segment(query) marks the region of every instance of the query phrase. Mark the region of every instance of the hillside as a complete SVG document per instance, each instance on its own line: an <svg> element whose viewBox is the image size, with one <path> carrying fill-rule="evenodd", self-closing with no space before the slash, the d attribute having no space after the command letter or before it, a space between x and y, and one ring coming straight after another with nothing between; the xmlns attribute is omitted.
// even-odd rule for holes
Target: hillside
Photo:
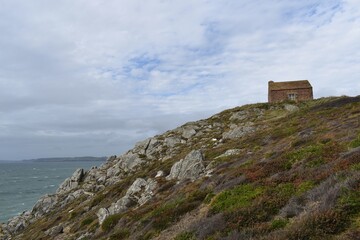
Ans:
<svg viewBox="0 0 360 240"><path fill-rule="evenodd" d="M301 103L290 102L278 104L263 103L243 106L221 112L207 119L188 123L182 126L138 143L134 148L119 156L112 156L101 167L88 170L79 169L60 186L56 194L43 196L31 210L13 219L0 227L0 239L140 239L174 239L178 240L199 239L359 239L360 229L360 96L324 98Z"/></svg>

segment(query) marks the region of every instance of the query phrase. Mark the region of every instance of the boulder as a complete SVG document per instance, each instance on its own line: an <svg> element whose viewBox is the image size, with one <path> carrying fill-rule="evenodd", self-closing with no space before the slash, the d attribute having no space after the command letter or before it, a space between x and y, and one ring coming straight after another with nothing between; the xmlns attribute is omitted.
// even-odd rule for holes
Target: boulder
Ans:
<svg viewBox="0 0 360 240"><path fill-rule="evenodd" d="M285 104L284 107L285 110L289 112L294 112L299 110L299 107L298 107L294 105L289 104Z"/></svg>
<svg viewBox="0 0 360 240"><path fill-rule="evenodd" d="M181 139L180 137L176 137L172 136L174 137L169 137L165 138L164 143L167 145L165 146L172 147L173 147L178 144L181 143Z"/></svg>
<svg viewBox="0 0 360 240"><path fill-rule="evenodd" d="M224 138L222 139L236 139L242 137L251 133L255 132L256 128L252 126L239 126L234 128L233 128L227 132L223 133L222 137Z"/></svg>
<svg viewBox="0 0 360 240"><path fill-rule="evenodd" d="M217 159L223 157L225 157L239 154L240 152L241 154L241 150L239 149L230 149L226 151L224 151L226 152L214 158Z"/></svg>
<svg viewBox="0 0 360 240"><path fill-rule="evenodd" d="M189 125L189 127L186 127L183 129L182 136L183 137L187 139L188 139L195 135L196 133L196 131L193 127L192 129Z"/></svg>
<svg viewBox="0 0 360 240"><path fill-rule="evenodd" d="M84 169L79 168L79 169L76 170L70 178L65 179L65 181L61 184L57 190L57 193L61 194L69 191L78 187L80 182L83 180L84 174Z"/></svg>
<svg viewBox="0 0 360 240"><path fill-rule="evenodd" d="M247 111L240 111L233 113L229 119L231 121L239 120L239 121L243 120L247 118L249 114Z"/></svg>
<svg viewBox="0 0 360 240"><path fill-rule="evenodd" d="M53 237L59 235L61 233L63 233L63 227L62 225L58 225L58 226L53 227L49 229L44 232L47 236Z"/></svg>
<svg viewBox="0 0 360 240"><path fill-rule="evenodd" d="M139 156L138 154L129 152L130 153L125 154L121 156L119 161L117 164L117 165L122 171L127 172L133 171L135 167L136 167L142 163L143 161Z"/></svg>
<svg viewBox="0 0 360 240"><path fill-rule="evenodd" d="M199 178L201 174L205 172L205 167L203 163L203 159L204 159L202 152L199 150L193 150L183 159L175 163L172 167L170 173L170 174L165 178L169 180L174 179L182 180L189 179L193 180L193 181Z"/></svg>
<svg viewBox="0 0 360 240"><path fill-rule="evenodd" d="M31 212L35 217L39 217L42 216L52 210L54 206L58 203L58 197L56 194L52 195L47 195L49 194L42 196L36 203Z"/></svg>
<svg viewBox="0 0 360 240"><path fill-rule="evenodd" d="M104 208L100 209L97 214L100 224L110 215L111 215L123 212L132 207L136 206L140 206L144 204L153 197L155 188L157 187L157 183L155 180L151 179L146 180L141 178L137 178L134 182L129 188L126 193L124 197L120 198L117 202L111 204L111 205L108 209Z"/></svg>
<svg viewBox="0 0 360 240"><path fill-rule="evenodd" d="M110 213L108 209L104 208L100 208L98 212L97 213L98 218L99 222L99 224L102 224L105 219L109 216L110 216Z"/></svg>
<svg viewBox="0 0 360 240"><path fill-rule="evenodd" d="M21 216L16 216L12 218L7 222L6 229L9 233L14 234L18 233L19 232L25 228L28 224L27 225L26 219L25 219Z"/></svg>
<svg viewBox="0 0 360 240"><path fill-rule="evenodd" d="M136 201L140 206L144 204L149 200L151 199L154 194L153 192L157 186L157 182L156 181L152 179L148 179L147 181L141 178L139 178L135 180L135 181L128 190L126 194L128 196Z"/></svg>
<svg viewBox="0 0 360 240"><path fill-rule="evenodd" d="M160 170L161 171L158 171L155 177L155 178L159 178L164 176L166 174L164 172Z"/></svg>

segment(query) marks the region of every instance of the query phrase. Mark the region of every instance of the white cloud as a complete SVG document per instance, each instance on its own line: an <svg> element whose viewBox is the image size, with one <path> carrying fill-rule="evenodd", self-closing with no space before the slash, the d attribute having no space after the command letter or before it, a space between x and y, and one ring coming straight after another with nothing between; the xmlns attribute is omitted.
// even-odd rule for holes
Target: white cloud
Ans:
<svg viewBox="0 0 360 240"><path fill-rule="evenodd" d="M332 95L358 95L360 91L360 52L360 3L355 0L316 0L290 1L282 0L267 2L258 0L238 1L233 0L217 1L208 0L188 1L181 0L167 1L158 0L146 1L135 0L109 1L91 0L32 1L18 0L2 0L0 7L0 115L0 151L2 159L14 159L65 155L70 156L116 154L128 149L136 141L174 127L186 121L208 116L222 109L253 102L266 101L267 80L311 79L317 97Z"/></svg>

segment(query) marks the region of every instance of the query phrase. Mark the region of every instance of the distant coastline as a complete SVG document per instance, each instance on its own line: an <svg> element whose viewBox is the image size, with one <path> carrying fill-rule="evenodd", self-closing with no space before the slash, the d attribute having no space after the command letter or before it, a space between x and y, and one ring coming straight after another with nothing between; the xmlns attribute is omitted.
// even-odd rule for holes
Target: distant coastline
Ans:
<svg viewBox="0 0 360 240"><path fill-rule="evenodd" d="M91 161L98 161L105 162L107 158L108 157L97 157L86 156L82 157L62 157L48 158L44 158L30 159L22 160L23 162L27 161L25 162L77 162L82 161L80 162Z"/></svg>

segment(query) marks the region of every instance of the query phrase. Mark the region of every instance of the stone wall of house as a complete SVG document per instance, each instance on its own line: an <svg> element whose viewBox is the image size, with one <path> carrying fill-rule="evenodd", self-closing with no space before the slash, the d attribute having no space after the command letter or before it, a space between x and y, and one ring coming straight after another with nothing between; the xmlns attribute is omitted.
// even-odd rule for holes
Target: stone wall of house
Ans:
<svg viewBox="0 0 360 240"><path fill-rule="evenodd" d="M312 88L307 88L309 89L299 89L279 90L273 90L269 92L269 102L271 103L284 101L289 99L288 95L291 94L296 94L296 101L302 101L309 100L313 99L313 95Z"/></svg>

